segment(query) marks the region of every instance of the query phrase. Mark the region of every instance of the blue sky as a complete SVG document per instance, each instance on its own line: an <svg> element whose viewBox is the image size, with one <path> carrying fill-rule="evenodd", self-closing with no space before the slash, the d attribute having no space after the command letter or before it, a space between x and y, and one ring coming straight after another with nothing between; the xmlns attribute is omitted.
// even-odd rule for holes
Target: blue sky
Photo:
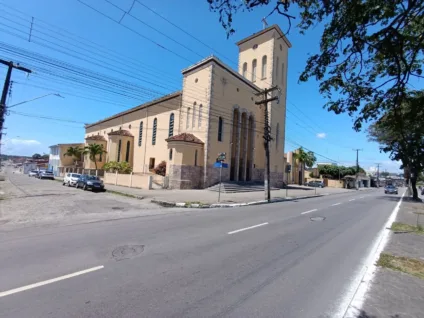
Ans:
<svg viewBox="0 0 424 318"><path fill-rule="evenodd" d="M90 89L53 76L60 75L69 76L67 72L48 69L53 75L46 73L39 64L33 64L38 71L28 77L22 72L14 71L12 92L8 106L49 93L60 93L64 98L51 95L13 108L19 114L11 113L6 120L7 134L3 153L31 155L35 152L48 153L48 146L52 144L83 141L84 134L83 123L90 123L158 96L181 88L181 70L207 56L214 54L236 69L238 51L235 42L262 29L261 18L269 13L267 8L238 14L234 20L235 33L229 40L218 21L218 15L209 11L207 2L199 0L163 1L139 0L143 3L205 43L205 46L146 9L136 1L131 13L134 17L126 15L120 24L110 19L119 20L124 13L104 0L83 0L112 19L105 17L75 0L19 0L0 0L0 49L5 43L33 52L37 52L52 58L138 85L136 90L126 90L125 96L117 94L113 88L108 92ZM288 36L293 46L289 51L286 144L286 151L296 148L298 144L315 151L319 162L328 162L327 157L347 165L354 165L356 153L352 149L361 147L360 162L364 168L374 167L376 162L382 163L382 168L396 173L399 164L390 160L386 154L381 154L377 144L368 142L365 132L357 133L352 129L353 119L346 115L336 115L321 108L325 101L318 92L318 83L311 79L308 83L297 83L308 55L317 51L321 28L317 27L302 37L294 27ZM27 58L1 50L0 58L29 63ZM285 31L287 27L286 19L278 15L267 18L269 24L277 23ZM131 7L132 0L107 0L126 10ZM28 114L42 117L68 119L68 122L27 116ZM32 16L34 18L31 43L28 41ZM0 78L4 78L7 69L3 65L0 69ZM159 30L162 34L158 33L147 25Z"/></svg>

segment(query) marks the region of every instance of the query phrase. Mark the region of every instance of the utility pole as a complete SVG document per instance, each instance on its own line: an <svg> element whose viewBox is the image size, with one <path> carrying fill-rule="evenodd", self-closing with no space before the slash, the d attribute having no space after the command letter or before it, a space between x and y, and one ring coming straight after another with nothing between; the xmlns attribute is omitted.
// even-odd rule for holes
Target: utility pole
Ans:
<svg viewBox="0 0 424 318"><path fill-rule="evenodd" d="M379 179L379 169L381 164L380 163L376 163L377 167L377 188L381 187L380 186Z"/></svg>
<svg viewBox="0 0 424 318"><path fill-rule="evenodd" d="M0 59L0 63L5 65L8 66L8 69L3 88L0 104L0 133L2 132L3 128L4 118L6 110L6 102L7 94L9 90L12 71L14 68L31 74L31 70L28 69L23 67L19 66L19 64L15 64L11 61L8 61ZM1 139L1 134L0 136L0 141Z"/></svg>
<svg viewBox="0 0 424 318"><path fill-rule="evenodd" d="M359 167L359 151L362 151L362 149L354 149L352 150L356 151L356 170L355 187L358 191L358 183Z"/></svg>
<svg viewBox="0 0 424 318"><path fill-rule="evenodd" d="M268 102L271 102L280 98L277 96L268 98L268 94L276 90L278 90L278 86L273 86L275 87L265 89L261 92L256 94L258 96L262 95L263 99L254 103L257 105L264 105L264 134L263 139L264 137L264 142L266 161L266 171L264 176L264 180L265 198L269 203L271 199L270 186L270 160L269 143L272 139L271 134L271 128L269 124Z"/></svg>

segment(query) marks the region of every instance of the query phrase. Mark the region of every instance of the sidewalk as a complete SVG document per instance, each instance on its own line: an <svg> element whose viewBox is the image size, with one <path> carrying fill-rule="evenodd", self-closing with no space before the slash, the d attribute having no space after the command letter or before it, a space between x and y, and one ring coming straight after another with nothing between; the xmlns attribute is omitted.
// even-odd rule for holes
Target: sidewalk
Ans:
<svg viewBox="0 0 424 318"><path fill-rule="evenodd" d="M164 206L172 206L179 202L182 207L182 203L188 206L194 205L193 207L214 205L216 208L218 201L218 192L210 191L205 189L195 190L172 190L160 189L150 190L111 185L105 184L106 190L137 197L141 197L145 199L153 200L157 203L160 202L170 203ZM334 188L315 188L296 186L292 186L286 193L285 189L271 191L271 197L273 201L282 201L286 199L304 198L341 193L353 192L357 190ZM220 205L225 205L244 204L263 201L265 199L264 192L260 191L256 192L230 193L221 193L220 200ZM374 188L367 188L359 190L371 190Z"/></svg>
<svg viewBox="0 0 424 318"><path fill-rule="evenodd" d="M387 245L381 254L377 264L378 268L376 272L366 296L362 309L356 318L378 318L392 317L401 318L424 317L424 311L424 203L420 202L415 202L405 197L396 219L391 228L392 232L391 237Z"/></svg>

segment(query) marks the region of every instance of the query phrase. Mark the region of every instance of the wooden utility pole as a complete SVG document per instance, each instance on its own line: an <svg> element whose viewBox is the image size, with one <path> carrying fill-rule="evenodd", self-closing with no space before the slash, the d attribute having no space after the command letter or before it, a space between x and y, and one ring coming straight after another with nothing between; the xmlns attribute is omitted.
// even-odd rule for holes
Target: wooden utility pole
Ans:
<svg viewBox="0 0 424 318"><path fill-rule="evenodd" d="M381 187L380 186L379 179L379 169L381 164L380 163L376 163L377 167L377 188Z"/></svg>
<svg viewBox="0 0 424 318"><path fill-rule="evenodd" d="M8 69L3 88L0 104L0 133L1 133L3 129L4 118L6 111L6 102L7 94L9 90L10 82L13 68L29 73L32 71L28 69L23 67L19 66L19 64L15 64L11 61L7 61L0 59L0 63L5 65L8 66ZM0 134L0 141L2 135Z"/></svg>
<svg viewBox="0 0 424 318"><path fill-rule="evenodd" d="M268 98L268 94L276 90L278 90L278 86L273 86L275 87L265 89L261 92L256 94L258 96L262 95L263 99L254 103L257 105L264 105L264 142L266 161L266 165L265 169L266 169L264 176L265 199L270 203L271 198L270 191L270 161L269 142L273 139L271 136L271 128L269 124L268 102L271 102L280 98L277 96Z"/></svg>
<svg viewBox="0 0 424 318"><path fill-rule="evenodd" d="M359 167L359 151L362 151L362 149L354 149L352 150L356 151L356 170L355 187L358 191L359 186L358 188L358 183Z"/></svg>

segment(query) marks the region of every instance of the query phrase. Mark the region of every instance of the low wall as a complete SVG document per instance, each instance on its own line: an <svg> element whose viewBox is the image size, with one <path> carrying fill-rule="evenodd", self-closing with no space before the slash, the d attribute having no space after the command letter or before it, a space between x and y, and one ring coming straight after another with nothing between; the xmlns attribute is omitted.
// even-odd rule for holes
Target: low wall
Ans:
<svg viewBox="0 0 424 318"><path fill-rule="evenodd" d="M324 179L325 184L327 187L338 188L344 188L344 184L343 180L338 180Z"/></svg>
<svg viewBox="0 0 424 318"><path fill-rule="evenodd" d="M145 174L126 174L108 173L104 173L104 183L109 184L128 187L136 188L149 189L150 185L150 181L151 175Z"/></svg>

